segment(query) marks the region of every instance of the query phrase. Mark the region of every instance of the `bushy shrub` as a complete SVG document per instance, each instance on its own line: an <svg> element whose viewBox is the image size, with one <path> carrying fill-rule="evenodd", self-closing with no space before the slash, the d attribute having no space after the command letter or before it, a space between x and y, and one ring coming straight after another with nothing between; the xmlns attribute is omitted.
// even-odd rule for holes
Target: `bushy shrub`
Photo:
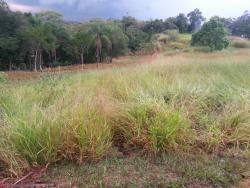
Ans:
<svg viewBox="0 0 250 188"><path fill-rule="evenodd" d="M170 37L167 35L159 35L157 39L157 41L159 41L161 43L166 44L170 41Z"/></svg>
<svg viewBox="0 0 250 188"><path fill-rule="evenodd" d="M246 41L242 41L244 40L240 41L236 41L232 42L232 46L236 48L250 48L250 43Z"/></svg>
<svg viewBox="0 0 250 188"><path fill-rule="evenodd" d="M229 43L229 41L226 36L227 36L227 33L225 28L224 27L223 23L219 20L215 18L211 19L211 20L204 24L200 31L196 32L198 33L193 34L192 39L191 45L194 46L205 46L209 47L211 51L217 50L221 50L228 47Z"/></svg>
<svg viewBox="0 0 250 188"><path fill-rule="evenodd" d="M63 115L64 121L59 120L62 127L64 127L64 131L62 134L63 139L63 143L60 149L60 154L69 160L77 161L81 163L85 160L93 160L101 158L107 151L111 145L111 131L106 119L98 113L92 109L85 106L86 107L79 105L68 111Z"/></svg>
<svg viewBox="0 0 250 188"><path fill-rule="evenodd" d="M188 46L186 44L178 42L171 42L167 45L169 48L176 49L184 49Z"/></svg>
<svg viewBox="0 0 250 188"><path fill-rule="evenodd" d="M178 37L179 32L177 31L179 30L166 30L164 33L168 35L170 40L172 41L176 41Z"/></svg>
<svg viewBox="0 0 250 188"><path fill-rule="evenodd" d="M184 132L187 127L184 121L182 121L181 117L180 112L176 111L177 112L172 112L168 113L164 112L159 112L152 120L151 118L149 129L149 137L151 145L150 144L151 150L152 148L154 152L172 150L170 149L175 149L174 146L178 147L178 145L181 141L181 137L185 135ZM182 146L183 144L185 142L182 142Z"/></svg>
<svg viewBox="0 0 250 188"><path fill-rule="evenodd" d="M128 48L133 52L134 52L140 49L140 47L142 44L147 42L149 38L149 35L146 33L136 28L132 27L131 27L127 29L126 34L129 40L128 41Z"/></svg>
<svg viewBox="0 0 250 188"><path fill-rule="evenodd" d="M157 46L156 44L152 42L147 42L149 43L145 43L141 45L139 53L144 54L152 54L156 52L158 47Z"/></svg>
<svg viewBox="0 0 250 188"><path fill-rule="evenodd" d="M177 149L179 147L184 147L184 140L192 140L192 134L190 134L190 129L188 129L188 121L185 121L179 111L168 112L166 109L156 106L150 104L146 104L131 108L125 115L120 117L115 120L113 129L115 138L114 137L115 143L119 142L120 144L122 143L124 147L129 146L133 146L138 148L142 148L148 151L159 152L159 151L163 152L165 151Z"/></svg>
<svg viewBox="0 0 250 188"><path fill-rule="evenodd" d="M90 113L90 117L86 118L82 124L78 124L76 128L77 128L75 134L79 151L75 152L80 154L78 158L79 162L83 162L85 158L86 159L97 159L102 157L107 151L110 148L111 144L111 131L109 126L104 118L99 115L95 113Z"/></svg>

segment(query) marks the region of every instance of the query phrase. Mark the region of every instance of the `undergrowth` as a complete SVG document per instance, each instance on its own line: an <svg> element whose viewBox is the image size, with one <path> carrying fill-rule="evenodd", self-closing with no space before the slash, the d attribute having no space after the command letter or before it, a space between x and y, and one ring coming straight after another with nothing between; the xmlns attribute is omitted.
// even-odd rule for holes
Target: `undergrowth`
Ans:
<svg viewBox="0 0 250 188"><path fill-rule="evenodd" d="M20 85L10 82L5 84L5 90L0 95L0 169L4 168L6 172L14 176L18 176L31 167L54 163L63 159L79 163L90 160L97 160L107 155L114 146L123 149L137 148L149 153L187 153L191 154L200 153L223 153L228 156L233 153L249 157L250 137L250 117L249 113L250 87L250 65L247 61L239 63L230 61L212 62L205 60L201 62L166 64L162 63L119 70L107 70L82 74L71 74L58 76L46 75L39 80L30 82L24 82Z"/></svg>

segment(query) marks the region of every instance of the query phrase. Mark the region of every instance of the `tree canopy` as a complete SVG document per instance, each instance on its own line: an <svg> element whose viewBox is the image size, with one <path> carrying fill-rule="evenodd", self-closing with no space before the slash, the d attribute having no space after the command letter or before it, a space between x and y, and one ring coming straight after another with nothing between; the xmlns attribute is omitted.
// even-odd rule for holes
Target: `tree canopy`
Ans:
<svg viewBox="0 0 250 188"><path fill-rule="evenodd" d="M191 45L196 46L207 46L209 47L211 51L217 50L221 50L227 47L228 47L229 43L228 39L226 38L227 34L227 32L222 22L217 18L212 18L212 19L203 25L200 31L199 31L194 34L193 33Z"/></svg>
<svg viewBox="0 0 250 188"><path fill-rule="evenodd" d="M194 9L196 10L191 11L187 16L189 20L190 24L189 27L189 31L191 32L195 32L200 29L202 22L205 21L205 17L203 17L202 12L198 9Z"/></svg>
<svg viewBox="0 0 250 188"><path fill-rule="evenodd" d="M177 27L178 28L180 33L187 33L188 31L188 18L184 15L186 14L180 13L176 18L175 22L174 22Z"/></svg>
<svg viewBox="0 0 250 188"><path fill-rule="evenodd" d="M233 35L242 36L248 38L250 38L250 13L247 11L245 11L243 15L238 18L232 23L229 26L231 30Z"/></svg>
<svg viewBox="0 0 250 188"><path fill-rule="evenodd" d="M97 41L99 44L100 59L104 61L111 58L129 53L140 53L144 46L148 49L154 49L153 42L154 35L161 33L176 33L177 29L181 33L194 33L192 43L194 45L208 45L212 50L221 49L227 46L227 41L224 37L226 33L223 24L231 34L248 38L250 38L250 13L246 12L238 18L217 18L211 20L202 27L202 25L205 20L200 10L196 9L192 11L187 15L181 13L176 16L165 19L153 19L145 21L139 20L131 16L125 16L120 20L111 20L94 19L82 22L65 21L62 14L52 11L45 11L34 14L28 13L15 12L10 10L8 5L4 0L0 0L0 70L19 70L21 69L38 71L48 67L76 64L95 63L97 60L96 56L97 52Z"/></svg>

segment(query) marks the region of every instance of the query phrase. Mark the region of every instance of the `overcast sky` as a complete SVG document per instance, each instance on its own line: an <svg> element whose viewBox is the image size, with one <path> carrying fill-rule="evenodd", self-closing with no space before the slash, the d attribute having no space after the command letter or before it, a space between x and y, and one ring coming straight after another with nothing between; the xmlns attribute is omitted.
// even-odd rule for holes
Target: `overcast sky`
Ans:
<svg viewBox="0 0 250 188"><path fill-rule="evenodd" d="M120 18L125 15L130 15L135 17L139 19L163 18L164 19L171 16L176 16L179 12L185 13L189 12L195 8L199 8L203 13L205 17L209 18L215 15L226 17L237 17L241 15L245 10L250 10L250 0L5 0L10 5L11 9L16 10L27 12L35 12L43 10L53 10L59 12L63 14L67 20L75 20L77 21L91 18L95 18L99 17L104 18Z"/></svg>

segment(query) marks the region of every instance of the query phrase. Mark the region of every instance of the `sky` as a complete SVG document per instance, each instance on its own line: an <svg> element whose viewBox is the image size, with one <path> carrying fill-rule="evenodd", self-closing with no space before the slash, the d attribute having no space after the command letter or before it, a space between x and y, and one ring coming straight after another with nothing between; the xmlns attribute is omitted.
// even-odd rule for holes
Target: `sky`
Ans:
<svg viewBox="0 0 250 188"><path fill-rule="evenodd" d="M11 9L16 11L29 12L37 12L41 11L50 10L56 11L64 15L65 19L70 20L79 21L94 18L120 18L127 15L133 16L141 20L145 20L158 18L163 19L173 16L175 16L180 13L189 13L192 9L198 8L202 11L204 16L207 18L214 16L233 17L237 17L241 15L246 10L250 10L250 0L4 0L9 4Z"/></svg>

